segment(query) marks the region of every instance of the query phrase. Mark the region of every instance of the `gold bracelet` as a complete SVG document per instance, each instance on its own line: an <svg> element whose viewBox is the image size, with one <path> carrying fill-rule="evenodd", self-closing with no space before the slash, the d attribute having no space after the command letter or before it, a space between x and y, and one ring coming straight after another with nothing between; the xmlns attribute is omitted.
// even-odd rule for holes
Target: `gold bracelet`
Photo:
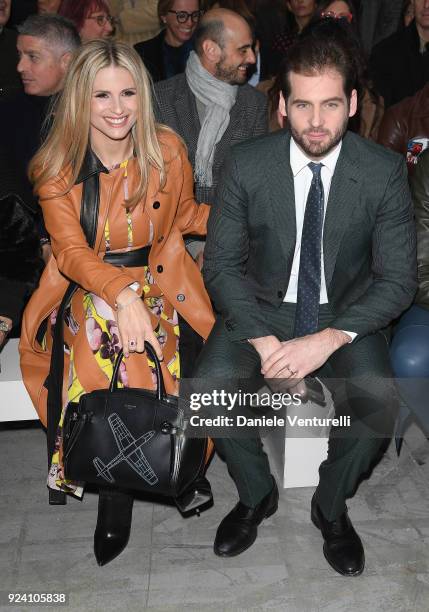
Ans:
<svg viewBox="0 0 429 612"><path fill-rule="evenodd" d="M125 304L121 304L117 303L116 304L117 311L120 311L124 309L136 301L140 299L141 299L140 296L137 295L136 297Z"/></svg>

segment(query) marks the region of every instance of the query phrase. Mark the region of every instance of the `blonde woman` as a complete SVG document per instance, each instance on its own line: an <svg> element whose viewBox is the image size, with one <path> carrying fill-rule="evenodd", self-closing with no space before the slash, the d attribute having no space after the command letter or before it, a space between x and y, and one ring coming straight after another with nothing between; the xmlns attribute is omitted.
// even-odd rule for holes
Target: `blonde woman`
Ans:
<svg viewBox="0 0 429 612"><path fill-rule="evenodd" d="M30 171L43 210L46 226L51 238L53 255L25 312L20 350L24 381L42 422L46 427L47 418L45 381L49 372L53 330L56 320L56 311L70 279L80 286L64 316L65 372L63 406L83 393L108 386L115 357L121 346L127 358L120 375L121 382L132 387L153 388L152 371L144 351L144 340L151 342L160 358L168 392L175 394L184 356L180 354L179 313L201 337L206 338L213 324L212 310L198 267L186 252L182 236L189 233L205 234L209 207L194 202L192 171L183 144L177 135L166 127L155 124L152 108L149 79L142 63L135 51L123 43L97 39L84 44L71 64L49 136L32 161ZM100 490L98 519L95 535L95 554L99 565L107 563L122 551L129 538L133 499L132 492ZM48 477L49 488L82 496L82 486L64 479L61 454L61 426L63 413ZM99 205L94 249L89 247L80 223L81 202L84 197Z"/></svg>

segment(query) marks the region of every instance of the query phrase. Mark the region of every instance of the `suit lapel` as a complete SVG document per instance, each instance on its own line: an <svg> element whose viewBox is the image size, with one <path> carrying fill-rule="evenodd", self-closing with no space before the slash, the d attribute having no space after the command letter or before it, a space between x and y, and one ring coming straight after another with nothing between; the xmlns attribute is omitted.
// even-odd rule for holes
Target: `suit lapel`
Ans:
<svg viewBox="0 0 429 612"><path fill-rule="evenodd" d="M350 134L346 134L332 179L326 211L323 238L325 281L328 289L331 281L340 245L352 215L354 207L358 204L360 195L358 154Z"/></svg>
<svg viewBox="0 0 429 612"><path fill-rule="evenodd" d="M271 160L268 160L266 176L268 181L270 197L274 214L275 228L278 234L280 243L282 246L284 256L291 266L296 240L296 223L295 202L294 183L293 176L290 164L290 135L287 131L283 131L283 137L276 139ZM271 162L276 159L276 163Z"/></svg>
<svg viewBox="0 0 429 612"><path fill-rule="evenodd" d="M197 147L198 137L201 128L195 99L188 85L185 76L183 82L183 88L181 92L178 96L174 104L177 114L178 132L186 142L191 162L193 164Z"/></svg>

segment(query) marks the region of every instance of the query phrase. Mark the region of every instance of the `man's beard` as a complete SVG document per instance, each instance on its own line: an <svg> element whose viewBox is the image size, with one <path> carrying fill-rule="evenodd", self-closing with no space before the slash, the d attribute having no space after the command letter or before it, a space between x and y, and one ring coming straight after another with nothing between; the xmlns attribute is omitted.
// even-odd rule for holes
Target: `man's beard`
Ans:
<svg viewBox="0 0 429 612"><path fill-rule="evenodd" d="M220 61L216 64L215 71L215 77L231 85L240 85L246 82L247 78L247 71L245 72L238 71L238 67L226 66L224 64L224 57L221 57Z"/></svg>
<svg viewBox="0 0 429 612"><path fill-rule="evenodd" d="M308 157L320 158L325 156L336 147L343 137L347 130L349 118L346 117L341 127L333 134L328 130L321 129L320 130L309 128L300 133L295 130L291 123L289 123L289 128L291 132L292 136L295 141ZM318 133L328 134L329 138L327 142L313 142L311 143L304 139L304 136L309 133Z"/></svg>

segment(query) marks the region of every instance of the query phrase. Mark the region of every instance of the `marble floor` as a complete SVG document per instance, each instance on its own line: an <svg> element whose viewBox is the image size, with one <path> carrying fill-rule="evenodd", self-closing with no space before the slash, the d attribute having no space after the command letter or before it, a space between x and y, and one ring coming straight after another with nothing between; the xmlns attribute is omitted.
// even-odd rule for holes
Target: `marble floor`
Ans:
<svg viewBox="0 0 429 612"><path fill-rule="evenodd" d="M215 457L209 472L215 498L215 506L198 517L183 519L174 507L140 501L135 503L133 528L129 545L122 555L102 569L96 565L92 550L92 540L96 519L97 497L87 493L82 502L71 499L66 506L48 506L44 483L46 462L45 436L41 428L0 429L0 610L37 610L43 607L7 604L9 592L66 593L70 598L66 610L81 611L210 611L355 612L429 612L429 443L417 433L408 438L399 460L391 446L369 481L364 482L349 505L350 515L364 543L366 554L366 570L360 578L344 578L334 572L323 558L321 536L309 521L309 506L313 488L290 489L281 491L279 511L260 526L258 539L248 551L235 558L221 559L213 555L212 546L217 524L235 502L235 491L224 464ZM53 604L51 610L63 609Z"/></svg>

